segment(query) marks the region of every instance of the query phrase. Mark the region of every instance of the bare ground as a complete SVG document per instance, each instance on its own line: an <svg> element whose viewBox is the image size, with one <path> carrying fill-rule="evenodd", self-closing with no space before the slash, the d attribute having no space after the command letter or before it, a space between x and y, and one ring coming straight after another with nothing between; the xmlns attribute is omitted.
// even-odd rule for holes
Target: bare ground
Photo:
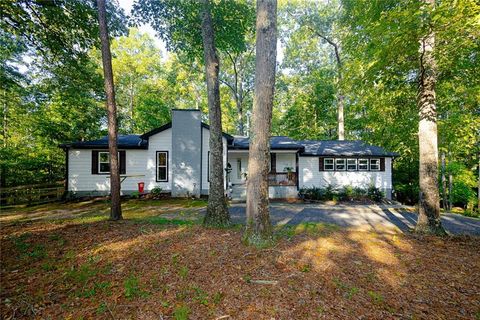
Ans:
<svg viewBox="0 0 480 320"><path fill-rule="evenodd" d="M304 224L277 229L277 243L271 248L261 249L243 246L241 228L208 229L190 221L163 219L162 213L181 213L200 209L205 203L175 200L153 202L131 201L124 204L125 220L120 222L105 221L108 208L106 202L53 205L4 211L0 214L1 226L1 318L142 319L439 319L480 319L480 239L475 237L421 237L416 235L358 231L326 224Z"/></svg>

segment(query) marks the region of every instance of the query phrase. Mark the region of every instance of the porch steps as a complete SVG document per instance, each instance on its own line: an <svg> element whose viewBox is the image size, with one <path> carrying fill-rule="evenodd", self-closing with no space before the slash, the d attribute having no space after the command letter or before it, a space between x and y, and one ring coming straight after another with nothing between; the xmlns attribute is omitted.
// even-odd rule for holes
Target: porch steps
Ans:
<svg viewBox="0 0 480 320"><path fill-rule="evenodd" d="M240 185L234 185L232 186L231 199L234 202L242 202L246 201L246 185L244 184Z"/></svg>

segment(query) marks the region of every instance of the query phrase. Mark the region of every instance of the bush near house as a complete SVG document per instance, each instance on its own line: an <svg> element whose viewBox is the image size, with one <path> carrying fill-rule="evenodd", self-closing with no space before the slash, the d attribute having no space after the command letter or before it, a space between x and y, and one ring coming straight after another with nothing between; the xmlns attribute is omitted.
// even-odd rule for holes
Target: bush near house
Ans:
<svg viewBox="0 0 480 320"><path fill-rule="evenodd" d="M301 188L299 191L299 197L305 200L332 201L362 201L369 200L377 202L381 201L385 196L383 192L378 188L372 185L365 189L365 188L346 186L338 188L337 186L329 185L323 188L321 187L313 187Z"/></svg>

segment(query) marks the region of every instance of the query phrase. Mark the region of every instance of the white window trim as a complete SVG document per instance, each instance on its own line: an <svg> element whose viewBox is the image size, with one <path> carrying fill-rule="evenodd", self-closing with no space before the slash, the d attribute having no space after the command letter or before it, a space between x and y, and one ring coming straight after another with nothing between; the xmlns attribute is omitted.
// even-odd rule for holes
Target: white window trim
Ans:
<svg viewBox="0 0 480 320"><path fill-rule="evenodd" d="M98 153L98 173L101 174L110 173L110 170L106 171L102 171L101 169L101 165L102 163L106 163L110 164L110 158L109 160L110 155L108 151L101 151L99 152ZM103 161L101 161L101 154L107 154L107 162Z"/></svg>
<svg viewBox="0 0 480 320"><path fill-rule="evenodd" d="M335 171L346 171L346 159L344 158L335 158ZM342 165L341 161L342 162L343 162L344 169L337 169L337 165Z"/></svg>
<svg viewBox="0 0 480 320"><path fill-rule="evenodd" d="M369 163L370 165L369 159L361 158L362 159L358 159L358 162L357 167L358 171L368 171L369 169ZM366 163L364 164L360 164L360 161L366 161ZM364 168L360 168L360 165L365 166L367 167Z"/></svg>
<svg viewBox="0 0 480 320"><path fill-rule="evenodd" d="M347 159L347 165L346 167L347 171L357 171L358 169L357 159L353 158L354 159L351 158ZM349 166L353 164L349 164L349 161L354 161L354 164L355 168L353 169L349 169Z"/></svg>
<svg viewBox="0 0 480 320"><path fill-rule="evenodd" d="M168 151L156 151L156 182L168 182L169 171L168 167L169 163L168 155ZM159 162L159 154L165 154L166 160L166 164L164 165L160 165ZM159 172L159 168L166 168L166 175L165 179L160 179Z"/></svg>
<svg viewBox="0 0 480 320"><path fill-rule="evenodd" d="M375 159L370 159L370 167L369 165L370 171L380 171L380 159L378 158L373 158ZM376 166L378 166L377 170L376 168L375 170L372 166L372 160L376 160L377 162Z"/></svg>
<svg viewBox="0 0 480 320"><path fill-rule="evenodd" d="M325 158L323 159L324 163L324 167L323 165L324 171L334 171L335 169L335 159L333 158ZM330 164L326 164L327 160L332 160L332 163ZM332 167L331 169L327 169L327 165L333 166Z"/></svg>

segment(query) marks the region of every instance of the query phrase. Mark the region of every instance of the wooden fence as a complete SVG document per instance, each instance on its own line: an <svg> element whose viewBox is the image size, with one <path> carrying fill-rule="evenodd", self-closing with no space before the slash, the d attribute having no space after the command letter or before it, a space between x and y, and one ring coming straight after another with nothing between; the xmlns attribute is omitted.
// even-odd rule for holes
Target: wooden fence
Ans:
<svg viewBox="0 0 480 320"><path fill-rule="evenodd" d="M33 204L45 203L50 202L56 201L61 199L64 193L64 186L63 182L55 182L57 183L45 184L27 185L23 186L4 188L0 188L0 201L1 205Z"/></svg>

